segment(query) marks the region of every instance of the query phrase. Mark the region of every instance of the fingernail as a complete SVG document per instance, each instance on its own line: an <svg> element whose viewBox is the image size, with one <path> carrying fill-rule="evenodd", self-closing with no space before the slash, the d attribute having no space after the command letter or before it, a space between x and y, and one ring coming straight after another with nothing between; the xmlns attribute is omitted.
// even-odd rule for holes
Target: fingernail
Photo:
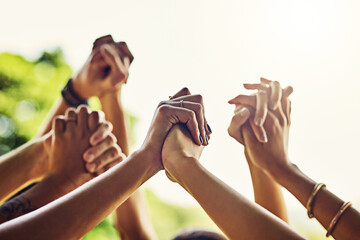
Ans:
<svg viewBox="0 0 360 240"><path fill-rule="evenodd" d="M209 144L208 138L205 134L205 137L207 145Z"/></svg>
<svg viewBox="0 0 360 240"><path fill-rule="evenodd" d="M247 114L247 110L248 112L247 108L242 108L239 112L240 116L245 117Z"/></svg>
<svg viewBox="0 0 360 240"><path fill-rule="evenodd" d="M201 143L203 143L203 139L201 135L199 135L199 139Z"/></svg>
<svg viewBox="0 0 360 240"><path fill-rule="evenodd" d="M267 136L264 134L263 135L262 133L261 138L266 144L268 141Z"/></svg>
<svg viewBox="0 0 360 240"><path fill-rule="evenodd" d="M263 119L260 118L256 119L255 124L258 126L260 126L262 121L262 120Z"/></svg>
<svg viewBox="0 0 360 240"><path fill-rule="evenodd" d="M209 124L207 124L208 131L211 133L212 133L212 130Z"/></svg>
<svg viewBox="0 0 360 240"><path fill-rule="evenodd" d="M95 166L96 168L95 164L89 164L88 163L87 168L89 172L94 172L95 170Z"/></svg>

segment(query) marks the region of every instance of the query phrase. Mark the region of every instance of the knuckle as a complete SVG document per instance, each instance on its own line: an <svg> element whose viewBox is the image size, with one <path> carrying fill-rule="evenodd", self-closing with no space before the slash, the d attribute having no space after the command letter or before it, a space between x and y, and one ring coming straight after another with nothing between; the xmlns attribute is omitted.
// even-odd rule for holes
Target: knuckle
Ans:
<svg viewBox="0 0 360 240"><path fill-rule="evenodd" d="M89 111L89 109L87 105L82 104L80 105L79 105L77 109L78 111L79 112L83 112L81 113L85 112L88 113Z"/></svg>
<svg viewBox="0 0 360 240"><path fill-rule="evenodd" d="M162 106L166 104L167 104L168 101L166 100L161 101L158 105L158 107Z"/></svg>
<svg viewBox="0 0 360 240"><path fill-rule="evenodd" d="M197 102L202 103L203 101L203 96L199 94L198 94L194 95L194 96Z"/></svg>
<svg viewBox="0 0 360 240"><path fill-rule="evenodd" d="M190 94L190 90L186 87L184 87L181 91L185 93L187 95L189 95Z"/></svg>
<svg viewBox="0 0 360 240"><path fill-rule="evenodd" d="M112 123L107 121L103 124L105 124L105 129L107 130L112 131L113 127Z"/></svg>
<svg viewBox="0 0 360 240"><path fill-rule="evenodd" d="M157 108L159 109L157 110L159 114L166 114L168 110L168 106L164 105L161 106Z"/></svg>

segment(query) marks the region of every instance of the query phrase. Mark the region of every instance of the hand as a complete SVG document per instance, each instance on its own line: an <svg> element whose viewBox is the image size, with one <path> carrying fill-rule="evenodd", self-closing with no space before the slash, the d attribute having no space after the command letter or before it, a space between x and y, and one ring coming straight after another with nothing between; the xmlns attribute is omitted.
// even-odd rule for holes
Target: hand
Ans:
<svg viewBox="0 0 360 240"><path fill-rule="evenodd" d="M128 75L128 70L133 57L125 42L114 43L111 36L105 36L95 41L93 49L87 61L80 71L74 78L72 82L74 90L81 98L86 99L93 96L97 96L99 97L108 92L115 91L121 85L127 81Z"/></svg>
<svg viewBox="0 0 360 240"><path fill-rule="evenodd" d="M204 117L204 111L202 97L201 95L184 95L190 92L186 88L174 95L171 100L161 102L158 106L156 110L150 127L141 149L147 153L153 159L160 169L163 168L161 156L161 151L166 137L171 128L178 123L184 123L188 129L195 144L207 146L210 133L205 128L206 121Z"/></svg>
<svg viewBox="0 0 360 240"><path fill-rule="evenodd" d="M171 130L165 140L162 150L162 159L164 168L167 176L171 181L176 182L180 182L181 175L181 171L186 170L188 161L199 161L204 146L197 145L192 141L191 136L189 132L186 127L182 124L176 124Z"/></svg>
<svg viewBox="0 0 360 240"><path fill-rule="evenodd" d="M52 139L46 143L49 153L51 166L49 175L55 176L61 179L65 186L71 189L76 188L92 178L94 175L90 173L85 169L85 165L82 160L82 156L85 150L90 147L89 139L90 139L92 133L98 128L99 122L99 115L96 111L89 114L89 109L85 106L80 106L76 111L70 108L66 113L66 116L59 116L54 119L53 124L53 130ZM100 173L106 169L103 168L98 168ZM101 158L105 158L102 155ZM120 161L120 159L114 161Z"/></svg>
<svg viewBox="0 0 360 240"><path fill-rule="evenodd" d="M254 104L251 106L248 105L249 113L243 117L239 114L235 114L232 122L229 128L232 136L245 145L245 150L254 165L261 168L270 173L277 169L284 167L288 164L288 155L287 150L288 136L290 124L290 102L288 98L292 91L291 86L284 89L281 101L281 105L277 107L275 111L268 111L264 125L264 130L267 132L269 141L266 143L260 143L251 129L254 125L253 121L249 120L250 124L241 125L246 122L245 118L255 116ZM254 96L247 96L249 97L242 96L242 100L246 102L253 102ZM235 130L239 130L242 126L242 135ZM245 111L241 106L239 111ZM241 123L236 126L236 122ZM236 115L236 121L234 119Z"/></svg>
<svg viewBox="0 0 360 240"><path fill-rule="evenodd" d="M258 92L250 96L246 95L239 95L228 102L231 104L237 105L234 112L235 114L229 127L228 130L229 135L233 137L242 144L244 144L242 138L240 129L250 115L247 106L255 108L255 112L251 116L250 124L256 137L258 141L263 143L267 142L267 134L263 126L269 108L273 111L279 111L279 107L284 107L285 102L287 97L292 93L292 87L287 87L282 89L279 82L275 81L271 81L264 78L260 78L261 83L257 84L243 84L246 89L258 90ZM289 116L286 117L290 120Z"/></svg>

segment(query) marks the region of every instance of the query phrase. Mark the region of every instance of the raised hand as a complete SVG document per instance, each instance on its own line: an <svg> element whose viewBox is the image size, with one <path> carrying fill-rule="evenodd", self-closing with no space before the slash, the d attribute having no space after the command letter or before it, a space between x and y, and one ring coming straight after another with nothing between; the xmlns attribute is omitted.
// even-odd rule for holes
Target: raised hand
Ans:
<svg viewBox="0 0 360 240"><path fill-rule="evenodd" d="M81 106L76 110L72 108L67 110L65 117L61 116L56 117L53 122L53 134L51 139L45 142L49 151L50 165L49 175L55 176L62 179L65 186L74 189L94 177L93 173L100 174L112 166L121 161L124 157L119 148L114 146L114 142L106 142L108 138L112 138L111 134L103 140L105 133L109 127L103 127L110 124L99 123L100 115L96 112L89 113L89 109L85 106ZM85 152L89 147L94 158L85 158L89 162L85 164L82 159L83 155L88 156ZM91 149L90 140L93 135L95 137L101 135L93 148ZM111 151L111 158L107 156L109 151Z"/></svg>
<svg viewBox="0 0 360 240"><path fill-rule="evenodd" d="M81 98L86 99L92 96L101 96L108 92L114 91L120 85L127 82L128 76L128 71L130 64L134 58L128 48L125 42L115 43L110 35L97 39L94 43L94 47L88 59L78 74L74 78L72 82L74 90Z"/></svg>
<svg viewBox="0 0 360 240"><path fill-rule="evenodd" d="M198 145L207 145L210 132L205 128L206 122L204 119L204 113L202 99L202 95L181 95L181 93L185 93L190 92L186 89L182 89L179 94L175 94L175 98L166 101L162 101L158 106L156 110L150 127L141 149L149 153L161 169L163 165L161 157L161 151L166 137L173 126L179 123L181 123L185 125L189 131L194 143Z"/></svg>
<svg viewBox="0 0 360 240"><path fill-rule="evenodd" d="M229 134L245 146L245 150L252 162L257 166L267 171L271 171L288 163L287 147L290 122L290 102L288 97L292 92L292 88L288 87L281 91L281 99L279 100L276 96L273 101L272 99L271 89L273 88L265 85L276 86L275 89L279 89L279 83L273 84L273 82L268 80L262 79L262 83L260 84L247 85L248 88L255 89L259 89L260 94L248 96L244 95L240 95L230 101L230 103L236 104L235 116L233 118L228 130ZM269 101L271 103L273 110L266 111L265 120L263 125L263 129L267 136L268 141L266 143L260 142L258 137L259 129L255 123L254 119L259 115L257 107L260 105L258 95L264 95L260 98L262 101L261 105L267 107ZM263 112L260 116L264 113L262 106L259 110ZM250 118L249 123L245 123L249 117ZM277 101L277 105L273 103Z"/></svg>

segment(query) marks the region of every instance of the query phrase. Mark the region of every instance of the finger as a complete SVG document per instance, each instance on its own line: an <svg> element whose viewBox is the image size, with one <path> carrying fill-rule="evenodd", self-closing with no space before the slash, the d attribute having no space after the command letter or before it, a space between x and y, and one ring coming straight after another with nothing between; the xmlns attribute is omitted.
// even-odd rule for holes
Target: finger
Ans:
<svg viewBox="0 0 360 240"><path fill-rule="evenodd" d="M268 92L269 90L269 86L266 84L245 84L247 83L243 84L244 88L248 90L264 90L262 91Z"/></svg>
<svg viewBox="0 0 360 240"><path fill-rule="evenodd" d="M261 125L259 126L254 123L254 121L249 121L250 123L251 129L252 129L254 134L256 138L259 142L266 143L268 141L266 132L263 126Z"/></svg>
<svg viewBox="0 0 360 240"><path fill-rule="evenodd" d="M256 125L258 126L262 126L265 120L267 113L268 109L267 106L267 96L265 92L263 91L258 91L256 95L256 111L254 119Z"/></svg>
<svg viewBox="0 0 360 240"><path fill-rule="evenodd" d="M129 70L130 64L130 59L127 57L126 56L123 60L124 64L127 70L128 68Z"/></svg>
<svg viewBox="0 0 360 240"><path fill-rule="evenodd" d="M189 89L185 87L181 89L181 90L171 97L171 99L174 99L182 96L189 95L191 94Z"/></svg>
<svg viewBox="0 0 360 240"><path fill-rule="evenodd" d="M111 35L107 35L96 39L93 44L93 50L98 49L102 46L101 45L105 44L109 44L114 43L114 41Z"/></svg>
<svg viewBox="0 0 360 240"><path fill-rule="evenodd" d="M292 93L293 92L293 88L290 86L284 87L281 101L283 111L287 121L288 125L292 124L291 123L290 112L291 114L291 102L288 98Z"/></svg>
<svg viewBox="0 0 360 240"><path fill-rule="evenodd" d="M65 129L65 120L64 116L56 116L53 120L52 129L54 130L55 134L56 135L60 135L64 133Z"/></svg>
<svg viewBox="0 0 360 240"><path fill-rule="evenodd" d="M110 65L111 69L111 71L115 71L113 73L112 84L115 85L120 82L127 78L128 74L128 70L122 62L119 55L117 53L115 49L111 46L107 44L106 44L102 46L101 45L100 52L104 58L105 62Z"/></svg>
<svg viewBox="0 0 360 240"><path fill-rule="evenodd" d="M290 86L288 86L284 88L282 94L283 98L284 96L285 98L290 96L293 92L293 88Z"/></svg>
<svg viewBox="0 0 360 240"><path fill-rule="evenodd" d="M126 43L127 42L119 42L115 44L117 49L122 53L121 56L124 59L126 56L129 60L129 63L132 63L134 59L134 57L130 50L129 49Z"/></svg>
<svg viewBox="0 0 360 240"><path fill-rule="evenodd" d="M77 120L77 116L76 109L71 107L69 109L68 107L65 113L65 119L68 120L72 120L76 122Z"/></svg>
<svg viewBox="0 0 360 240"><path fill-rule="evenodd" d="M260 81L263 85L264 84L269 84L269 86L272 81L262 77L261 76Z"/></svg>
<svg viewBox="0 0 360 240"><path fill-rule="evenodd" d="M77 122L79 127L84 130L88 130L88 122L89 110L88 106L84 105L80 105L77 109L78 115L78 120Z"/></svg>
<svg viewBox="0 0 360 240"><path fill-rule="evenodd" d="M120 156L121 150L119 146L118 145L114 145L114 146L106 151L93 161L85 165L87 170L92 173L96 172L101 169L106 165L119 158Z"/></svg>
<svg viewBox="0 0 360 240"><path fill-rule="evenodd" d="M106 151L112 147L116 144L117 140L115 136L112 134L110 134L103 140L96 145L86 150L83 155L83 160L84 158L85 162L91 162L95 160L95 159L99 157Z"/></svg>
<svg viewBox="0 0 360 240"><path fill-rule="evenodd" d="M167 101L166 104L167 105L188 109L194 112L196 117L197 125L198 125L201 138L204 140L202 144L205 146L208 145L208 139L209 141L205 128L205 122L203 112L203 108L201 104L199 103L189 102L181 100L182 101Z"/></svg>
<svg viewBox="0 0 360 240"><path fill-rule="evenodd" d="M242 126L246 123L250 115L250 114L249 110L245 107L242 106L235 111L235 115L233 116L230 124L228 128L228 134L232 137L234 138L242 144L244 144L243 137L241 131Z"/></svg>
<svg viewBox="0 0 360 240"><path fill-rule="evenodd" d="M270 96L269 107L271 110L276 110L279 106L280 108L282 94L282 90L279 82L277 81L272 81L270 84L271 92Z"/></svg>
<svg viewBox="0 0 360 240"><path fill-rule="evenodd" d="M256 108L256 95L245 95L241 94L232 99L227 102L230 104L238 104L253 107L251 108Z"/></svg>
<svg viewBox="0 0 360 240"><path fill-rule="evenodd" d="M98 175L99 175L105 172L118 164L124 160L123 158L119 158L117 159L105 166L103 168L96 172L97 174Z"/></svg>
<svg viewBox="0 0 360 240"><path fill-rule="evenodd" d="M157 109L160 113L160 111L172 121L170 122L174 125L177 123L182 123L186 125L195 143L199 145L202 145L204 140L202 138L200 134L195 112L191 110L184 108L167 105L164 105Z"/></svg>
<svg viewBox="0 0 360 240"><path fill-rule="evenodd" d="M212 135L212 130L206 119L205 114L205 110L204 106L203 99L202 95L198 94L193 94L195 95L185 95L174 98L172 98L172 101L179 101L183 100L184 101L198 103L202 105L203 113L202 112L204 119L204 127L206 134L206 135L209 140L211 133Z"/></svg>
<svg viewBox="0 0 360 240"><path fill-rule="evenodd" d="M113 128L112 124L111 123L106 121L107 122L102 122L95 132L94 132L90 138L90 144L93 146L97 145L100 142L106 138L111 132Z"/></svg>
<svg viewBox="0 0 360 240"><path fill-rule="evenodd" d="M95 132L100 122L100 118L99 113L100 112L94 111L90 113L88 120L88 124L90 132L93 133Z"/></svg>

